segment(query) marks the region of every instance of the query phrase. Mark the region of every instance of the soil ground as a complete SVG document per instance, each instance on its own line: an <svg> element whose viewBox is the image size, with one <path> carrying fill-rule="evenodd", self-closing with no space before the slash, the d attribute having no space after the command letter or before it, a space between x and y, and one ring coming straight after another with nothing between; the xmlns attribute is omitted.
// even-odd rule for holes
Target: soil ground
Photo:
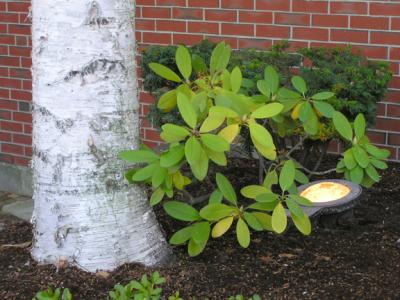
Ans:
<svg viewBox="0 0 400 300"><path fill-rule="evenodd" d="M257 293L264 299L400 299L400 247L395 242L400 239L400 164L393 164L383 175L382 182L370 189L364 191L360 203L355 209L355 220L348 223L344 222L332 231L316 226L311 236L305 237L292 228L282 236L266 232L252 234L252 243L249 249L244 250L237 244L234 233L230 233L224 238L211 241L202 255L195 258L189 258L184 247L174 247L175 260L172 265L156 269L168 280L163 288L167 295L179 290L185 300L195 296L199 299L224 299L228 296L239 294L250 295ZM120 267L106 278L86 273L75 268L57 269L52 266L39 266L30 258L29 248L1 247L0 252L0 299L29 300L38 291L49 287L68 287L74 295L74 299L90 300L107 299L108 292L117 283L126 283L144 273L149 273L154 271L135 264L128 264ZM30 224L10 217L0 216L0 245L25 243L30 241L32 237ZM226 174L233 179L237 176L240 182L235 182L235 187L254 181L258 170L253 162L234 161ZM156 209L157 216L168 238L184 224L172 220L163 213L162 209Z"/></svg>

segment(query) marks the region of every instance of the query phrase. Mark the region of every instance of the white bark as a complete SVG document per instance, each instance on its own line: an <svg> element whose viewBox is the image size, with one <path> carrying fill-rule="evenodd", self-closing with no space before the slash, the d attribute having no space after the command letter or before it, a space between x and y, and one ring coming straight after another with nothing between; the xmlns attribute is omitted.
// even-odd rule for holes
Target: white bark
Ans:
<svg viewBox="0 0 400 300"><path fill-rule="evenodd" d="M131 0L32 0L33 22L33 68L34 128L33 132L34 154L32 164L34 172L34 238L32 254L38 262L57 264L64 260L88 271L111 270L124 263L135 262L151 265L159 264L170 253L142 188L127 185L123 179L124 164L117 159L117 153L124 149L135 149L138 145L139 127L135 64L135 39L132 21L134 14L134 6Z"/></svg>

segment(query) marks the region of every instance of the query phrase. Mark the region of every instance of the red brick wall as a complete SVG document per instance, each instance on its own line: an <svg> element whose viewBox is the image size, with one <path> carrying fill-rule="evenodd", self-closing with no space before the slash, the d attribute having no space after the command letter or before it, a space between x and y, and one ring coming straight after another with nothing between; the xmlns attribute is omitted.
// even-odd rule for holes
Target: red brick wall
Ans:
<svg viewBox="0 0 400 300"><path fill-rule="evenodd" d="M291 39L293 47L352 44L370 58L390 61L394 75L388 98L379 105L377 126L369 134L375 143L383 145L392 151L392 159L400 159L400 1L353 1L256 0L137 0L136 24L137 38L141 46L152 44L194 44L205 38L215 41L225 40L235 48L251 47L264 49L281 39ZM27 164L31 155L31 118L29 113L31 100L30 59L29 17L28 19L29 0L10 1L0 0L0 161L23 165ZM157 144L158 132L145 120L145 116L154 100L149 94L141 90L141 114L143 121L142 132L143 140L152 145Z"/></svg>

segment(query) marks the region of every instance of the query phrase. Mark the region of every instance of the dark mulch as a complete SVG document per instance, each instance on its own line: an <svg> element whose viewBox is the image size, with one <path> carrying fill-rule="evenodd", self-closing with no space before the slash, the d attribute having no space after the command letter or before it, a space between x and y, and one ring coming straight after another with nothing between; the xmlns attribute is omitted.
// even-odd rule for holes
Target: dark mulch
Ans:
<svg viewBox="0 0 400 300"><path fill-rule="evenodd" d="M245 251L238 246L233 233L222 239L210 242L203 254L196 258L191 259L186 254L186 249L181 247L173 249L176 259L172 266L158 269L167 279L164 289L169 295L178 289L185 300L193 296L200 298L223 299L227 296L241 293L247 295L257 293L267 299L400 299L400 249L395 245L400 236L400 165L392 164L389 170L384 174L382 182L364 193L360 204L355 210L356 221L351 224L343 224L334 230L327 230L316 226L312 235L308 237L304 237L292 229L282 236L269 233L261 233L253 234L251 247ZM100 299L107 299L107 293L117 282L127 283L130 279L137 278L143 273L153 271L137 265L124 265L114 272L106 279L71 268L57 271L53 266L39 266L30 258L29 249L7 249L0 251L0 299L31 299L35 292L48 286L58 286L69 287L77 299L95 300ZM31 240L31 228L29 224L17 221L1 220L5 225L5 229L0 229L0 244L16 244ZM254 182L255 169L250 162L241 163L233 162L227 174L239 176L242 185L245 181ZM168 236L182 225L167 218L159 208L157 214L165 231Z"/></svg>

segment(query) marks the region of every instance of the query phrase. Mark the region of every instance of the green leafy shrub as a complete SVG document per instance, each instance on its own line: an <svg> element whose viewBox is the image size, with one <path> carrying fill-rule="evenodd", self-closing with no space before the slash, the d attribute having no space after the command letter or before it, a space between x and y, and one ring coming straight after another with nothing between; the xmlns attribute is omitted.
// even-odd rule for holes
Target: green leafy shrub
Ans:
<svg viewBox="0 0 400 300"><path fill-rule="evenodd" d="M299 51L311 62L311 66L301 67L299 72L309 85L311 92L316 93L325 90L332 90L336 95L335 108L341 111L349 118L354 119L358 113L363 113L369 124L373 124L376 116L376 103L384 99L391 76L389 64L385 62L378 62L365 59L362 55L354 54L350 46L344 49L338 48L304 48Z"/></svg>
<svg viewBox="0 0 400 300"><path fill-rule="evenodd" d="M73 300L72 295L69 290L68 288L64 289L63 291L59 288L58 287L55 291L51 288L46 289L48 290L38 292L33 299L34 300Z"/></svg>
<svg viewBox="0 0 400 300"><path fill-rule="evenodd" d="M145 274L142 276L140 281L133 280L125 286L119 284L114 287L114 290L109 292L110 298L114 300L157 300L161 298L162 289L158 286L165 283L165 278L160 276L160 274L156 271L149 277Z"/></svg>
<svg viewBox="0 0 400 300"><path fill-rule="evenodd" d="M149 203L154 206L160 203L166 198L172 199L177 191L187 192L186 187L194 180L201 182L208 179L209 165L228 166L227 155L233 145L241 145L241 134L247 133L252 149L259 159L260 171L259 182L241 188L239 197L229 180L222 173L217 173L215 179L215 190L207 197L209 202L198 210L186 202L170 200L164 202L163 206L167 214L180 221L187 222L187 226L175 233L169 241L174 245L186 245L190 256L200 255L210 238L220 238L233 226L239 243L244 249L250 245L252 231L270 231L280 234L284 232L288 223L287 211L296 228L304 235L311 234L311 223L303 208L312 205L310 201L298 194L297 184L308 183L308 175L314 174L291 155L307 139L323 140L327 131L333 137L341 138L349 147L335 169L351 181L368 187L380 179L376 169L386 169L384 161L390 153L371 145L365 133L366 123L362 114L357 115L353 125L342 113L336 110L328 101L336 96L332 91L311 92L302 76L293 76L290 80L292 89L284 86L278 72L271 66L266 67L261 78L256 83L258 95L250 95L245 92L247 86L240 68L227 69L231 56L231 48L223 42L214 47L208 67L205 61L193 55L183 46L178 47L175 54L176 71L158 63L150 63L149 68L161 77L175 83L160 98L157 104L159 109L167 112L176 109L181 122L177 124L167 123L162 126L161 137L170 147L160 153L146 147L120 152L121 159L137 165L125 174L129 182L149 184L153 190ZM277 137L289 137L294 135L300 137L299 142L290 149L277 149ZM190 171L184 171L187 166Z"/></svg>

